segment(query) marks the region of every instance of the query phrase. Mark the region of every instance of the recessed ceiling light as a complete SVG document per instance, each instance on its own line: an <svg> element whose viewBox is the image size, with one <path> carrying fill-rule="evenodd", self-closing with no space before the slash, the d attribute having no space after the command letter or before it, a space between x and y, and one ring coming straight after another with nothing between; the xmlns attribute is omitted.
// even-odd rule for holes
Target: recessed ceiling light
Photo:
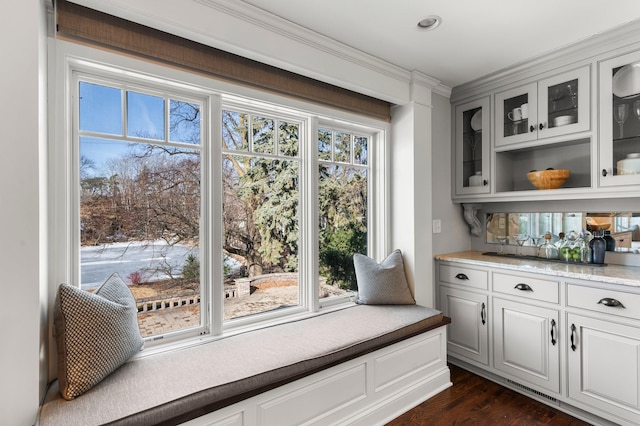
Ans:
<svg viewBox="0 0 640 426"><path fill-rule="evenodd" d="M419 29L424 30L432 30L436 28L441 24L442 20L443 19L438 16L434 15L431 15L419 21L417 25Z"/></svg>

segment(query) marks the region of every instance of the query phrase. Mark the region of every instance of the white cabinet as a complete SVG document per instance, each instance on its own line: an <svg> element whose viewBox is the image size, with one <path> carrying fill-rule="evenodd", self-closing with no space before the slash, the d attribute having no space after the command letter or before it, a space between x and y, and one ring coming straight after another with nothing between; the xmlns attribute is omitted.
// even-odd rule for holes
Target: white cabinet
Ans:
<svg viewBox="0 0 640 426"><path fill-rule="evenodd" d="M523 271L514 269L515 265L509 261L502 268L494 258L484 264L474 253L465 264L466 255L454 255L446 258L462 260L436 261L440 308L452 321L449 327L448 354L452 363L495 379L535 398L561 408L596 424L640 425L640 286L629 286L574 278L575 271L567 270L567 274L554 267L549 274L539 267ZM616 267L616 277L636 276L640 285L637 268L622 270Z"/></svg>
<svg viewBox="0 0 640 426"><path fill-rule="evenodd" d="M489 361L488 348L488 334L487 311L488 299L486 295L445 287L440 287L440 310L447 316L452 318L452 322L448 327L448 353L474 361L481 364L488 365Z"/></svg>
<svg viewBox="0 0 640 426"><path fill-rule="evenodd" d="M488 289L488 274L486 270L471 268L449 263L440 263L437 268L439 296L439 309L447 316L452 318L452 322L448 327L448 353L487 366L489 362L488 340L489 336L488 311L488 297L486 293Z"/></svg>
<svg viewBox="0 0 640 426"><path fill-rule="evenodd" d="M574 309L567 315L568 357L568 396L583 407L593 407L602 412L603 417L607 417L620 424L640 425L640 320L640 294L636 291L628 291L567 283L567 305Z"/></svg>
<svg viewBox="0 0 640 426"><path fill-rule="evenodd" d="M603 187L640 185L640 137L640 50L599 62L599 171L599 185Z"/></svg>
<svg viewBox="0 0 640 426"><path fill-rule="evenodd" d="M517 380L521 379L533 385L558 394L560 390L560 379L559 310L551 309L497 298L493 298L494 368Z"/></svg>
<svg viewBox="0 0 640 426"><path fill-rule="evenodd" d="M506 145L586 131L590 130L590 66L586 66L495 94L495 146L500 147Z"/></svg>
<svg viewBox="0 0 640 426"><path fill-rule="evenodd" d="M487 96L478 100L456 106L455 111L455 195L488 193L490 189L489 183L490 169L490 97Z"/></svg>
<svg viewBox="0 0 640 426"><path fill-rule="evenodd" d="M559 302L560 284L557 279L544 279L540 276L523 273L492 272L493 347L494 359L494 368L515 380L527 383L541 391L550 391L556 394L560 393L560 350L559 337L560 323Z"/></svg>
<svg viewBox="0 0 640 426"><path fill-rule="evenodd" d="M607 320L597 319L569 313L567 317L568 355L568 396L582 408L588 410L597 409L602 415L619 424L634 425L640 424L640 328L621 324Z"/></svg>

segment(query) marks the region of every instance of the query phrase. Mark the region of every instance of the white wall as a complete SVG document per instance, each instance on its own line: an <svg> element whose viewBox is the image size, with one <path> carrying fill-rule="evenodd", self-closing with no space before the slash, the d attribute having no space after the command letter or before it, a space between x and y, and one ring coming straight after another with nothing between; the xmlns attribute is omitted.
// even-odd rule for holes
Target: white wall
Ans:
<svg viewBox="0 0 640 426"><path fill-rule="evenodd" d="M439 254L468 250L471 246L471 236L469 228L463 218L463 212L462 205L451 202L452 172L452 162L451 158L453 146L452 141L451 106L448 98L434 94L432 99L433 107L433 120L431 158L431 163L433 178L433 193L432 212L434 220L440 220L442 232L438 234L433 234L433 254Z"/></svg>
<svg viewBox="0 0 640 426"><path fill-rule="evenodd" d="M3 59L1 80L3 100L0 104L3 153L0 157L0 172L3 183L0 195L0 221L3 225L2 234L3 246L1 250L3 302L0 311L0 336L2 343L0 354L0 403L1 423L8 425L28 425L34 422L41 389L46 372L40 368L40 354L45 352L41 346L41 322L43 318L40 307L41 291L45 291L46 273L46 155L45 151L46 131L45 115L46 75L46 52L44 0L28 0L11 3L0 15L0 35L2 39L0 55Z"/></svg>
<svg viewBox="0 0 640 426"><path fill-rule="evenodd" d="M397 248L402 251L408 280L417 303L425 306L434 307L434 297L432 250L430 229L431 217L431 187L432 177L429 159L431 148L431 106L429 100L423 103L415 102L392 108L391 161L391 218L390 241L393 249Z"/></svg>

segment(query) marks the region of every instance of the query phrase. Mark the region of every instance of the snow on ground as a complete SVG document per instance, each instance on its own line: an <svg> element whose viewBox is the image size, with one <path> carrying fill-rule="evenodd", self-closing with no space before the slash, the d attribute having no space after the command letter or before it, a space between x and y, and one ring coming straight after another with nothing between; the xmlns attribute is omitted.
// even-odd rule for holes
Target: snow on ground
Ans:
<svg viewBox="0 0 640 426"><path fill-rule="evenodd" d="M169 273L175 277L179 277L189 253L198 257L198 247L188 247L178 244L170 245L161 239L156 241L145 241L105 244L98 246L81 246L81 288L87 290L96 288L106 280L113 272L117 272L126 283L130 284L130 275L135 272L139 272L144 281L154 281L169 278Z"/></svg>

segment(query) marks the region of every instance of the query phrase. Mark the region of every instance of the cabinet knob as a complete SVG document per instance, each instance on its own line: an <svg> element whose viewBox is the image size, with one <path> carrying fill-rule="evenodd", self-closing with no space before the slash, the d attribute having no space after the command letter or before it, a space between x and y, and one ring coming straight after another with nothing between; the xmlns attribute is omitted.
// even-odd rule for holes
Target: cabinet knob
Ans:
<svg viewBox="0 0 640 426"><path fill-rule="evenodd" d="M529 129L531 133L532 132L535 130L535 126L533 125L531 125Z"/></svg>
<svg viewBox="0 0 640 426"><path fill-rule="evenodd" d="M486 310L485 303L482 303L481 308L481 321L483 325L486 323Z"/></svg>
<svg viewBox="0 0 640 426"><path fill-rule="evenodd" d="M608 172L606 169L602 169L602 176L605 177L607 176Z"/></svg>
<svg viewBox="0 0 640 426"><path fill-rule="evenodd" d="M543 130L544 126L543 122L542 124L541 122L539 125L539 130Z"/></svg>
<svg viewBox="0 0 640 426"><path fill-rule="evenodd" d="M556 341L555 335L556 323L554 319L552 319L551 322L551 333L550 331L551 337L551 341L552 345L556 345L557 339Z"/></svg>
<svg viewBox="0 0 640 426"><path fill-rule="evenodd" d="M461 280L469 280L468 276L466 276L466 275L462 273L459 273L454 277Z"/></svg>
<svg viewBox="0 0 640 426"><path fill-rule="evenodd" d="M483 186L487 186L488 184L488 180L484 179L486 180L483 180Z"/></svg>
<svg viewBox="0 0 640 426"><path fill-rule="evenodd" d="M616 307L625 308L625 306L619 301L615 299L611 298L603 298L597 303L609 307Z"/></svg>

